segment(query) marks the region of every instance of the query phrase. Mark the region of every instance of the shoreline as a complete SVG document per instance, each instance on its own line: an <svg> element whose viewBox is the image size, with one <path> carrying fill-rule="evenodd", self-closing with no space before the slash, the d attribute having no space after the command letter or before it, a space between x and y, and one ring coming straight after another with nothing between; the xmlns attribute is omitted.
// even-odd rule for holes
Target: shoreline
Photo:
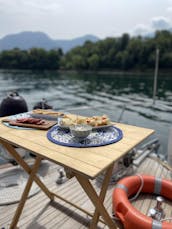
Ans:
<svg viewBox="0 0 172 229"><path fill-rule="evenodd" d="M59 69L52 70L44 69L45 70L37 69L38 70L32 69L0 69L0 72L25 72L23 71L30 72L55 72L60 73L77 74L82 74L80 73L87 74L94 74L101 75L105 74L114 75L134 75L147 74L144 76L152 75L150 76L154 75L154 70L153 68L151 69L144 70L140 69L136 69L128 70L129 71L115 69L111 70L111 69L98 70L94 71L88 70L74 70L76 69L71 70ZM159 75L163 74L164 75L169 74L172 70L172 69L159 69Z"/></svg>

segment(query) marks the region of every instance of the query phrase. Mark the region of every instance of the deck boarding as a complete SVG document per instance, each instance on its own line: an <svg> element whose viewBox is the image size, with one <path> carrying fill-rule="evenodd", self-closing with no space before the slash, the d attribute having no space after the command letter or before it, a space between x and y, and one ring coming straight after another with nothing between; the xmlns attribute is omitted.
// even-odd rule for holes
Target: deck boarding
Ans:
<svg viewBox="0 0 172 229"><path fill-rule="evenodd" d="M56 198L56 202L50 202L43 192L39 192L39 193L27 200L26 204L18 224L19 228L24 229L56 229L54 228L63 229L69 229L73 228L78 229L84 229L89 227L90 216L86 216L86 214ZM59 185L56 184L56 180L58 176L57 169L57 165L51 163L48 174L44 178L44 182L52 191L57 193L70 200L81 207L93 212L94 210L93 206L82 189L80 187L76 179L72 178L63 184ZM147 158L136 171L136 173L141 174L145 174L154 175L162 178L171 179L171 173L165 168L157 162L149 158ZM146 194L141 194L137 200L133 201L133 205L143 213L146 214L148 213L148 209L155 206L155 196ZM12 205L0 206L0 228L5 227L7 229L14 214L17 204L10 204ZM111 202L111 198L114 187L114 185L110 185L108 189L105 201L105 205L110 213L112 207ZM167 217L172 217L171 204L169 201L165 200L165 204L164 209ZM104 223L99 223L99 228L104 229L109 228L103 224ZM95 185L97 192L99 189L97 181L92 181Z"/></svg>

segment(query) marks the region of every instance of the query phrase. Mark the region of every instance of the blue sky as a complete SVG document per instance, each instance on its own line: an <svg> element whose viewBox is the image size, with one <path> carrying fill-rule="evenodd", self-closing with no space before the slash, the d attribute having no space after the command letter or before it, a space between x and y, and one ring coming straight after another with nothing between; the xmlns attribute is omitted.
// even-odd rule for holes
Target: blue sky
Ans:
<svg viewBox="0 0 172 229"><path fill-rule="evenodd" d="M143 34L148 33L156 29L167 29L172 27L172 0L0 0L0 38L8 34L21 32L22 31L41 31L47 33L51 38L58 39L69 39L89 34L95 35L101 38L119 36L125 32L132 34Z"/></svg>

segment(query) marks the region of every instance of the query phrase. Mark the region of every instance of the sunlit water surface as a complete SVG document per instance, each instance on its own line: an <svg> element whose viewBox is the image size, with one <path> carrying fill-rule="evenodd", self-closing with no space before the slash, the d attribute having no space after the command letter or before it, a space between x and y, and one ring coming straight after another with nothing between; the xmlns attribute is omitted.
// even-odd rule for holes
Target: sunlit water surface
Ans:
<svg viewBox="0 0 172 229"><path fill-rule="evenodd" d="M78 113L84 115L98 115L107 114L112 120L117 121L119 120L124 123L155 129L155 134L151 138L156 137L160 139L161 145L161 153L166 155L167 149L169 129L171 127L172 119L171 111L172 113L172 74L159 75L158 82L157 99L155 105L152 105L153 83L153 73L148 75L140 74L115 74L75 73L40 72L24 71L0 71L0 101L11 91L16 90L27 102L30 111L32 109L36 102L41 101L42 98L46 98L49 104L53 106L53 108L57 110L70 111L74 113Z"/></svg>

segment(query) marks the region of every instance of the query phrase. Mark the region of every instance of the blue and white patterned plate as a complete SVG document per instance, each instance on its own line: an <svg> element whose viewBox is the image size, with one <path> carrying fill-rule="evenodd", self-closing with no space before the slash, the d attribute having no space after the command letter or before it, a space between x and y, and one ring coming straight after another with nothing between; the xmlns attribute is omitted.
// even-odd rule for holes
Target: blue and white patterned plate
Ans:
<svg viewBox="0 0 172 229"><path fill-rule="evenodd" d="M88 147L93 147L102 146L114 143L122 139L123 135L122 131L119 128L112 126L105 128L94 130L92 132L86 139L80 141L72 136L69 129L63 128L59 126L56 125L49 130L47 134L47 138L54 143L60 145L72 147L77 147L81 148Z"/></svg>

